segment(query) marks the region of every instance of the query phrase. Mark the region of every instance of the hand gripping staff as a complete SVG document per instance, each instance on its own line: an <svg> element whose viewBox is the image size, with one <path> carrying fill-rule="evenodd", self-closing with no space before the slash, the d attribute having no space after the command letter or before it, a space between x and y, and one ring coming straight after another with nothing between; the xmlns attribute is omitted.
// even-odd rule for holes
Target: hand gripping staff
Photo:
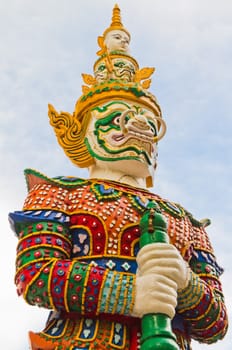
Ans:
<svg viewBox="0 0 232 350"><path fill-rule="evenodd" d="M142 325L141 350L178 350L179 348L176 342L176 338L172 330L171 325L171 321L170 317L164 314L147 314L142 317ZM148 244L153 243L169 243L169 238L167 234L167 225L165 220L158 207L154 203L149 206L147 211L145 212L140 221L140 228L141 232L140 243L140 248Z"/></svg>

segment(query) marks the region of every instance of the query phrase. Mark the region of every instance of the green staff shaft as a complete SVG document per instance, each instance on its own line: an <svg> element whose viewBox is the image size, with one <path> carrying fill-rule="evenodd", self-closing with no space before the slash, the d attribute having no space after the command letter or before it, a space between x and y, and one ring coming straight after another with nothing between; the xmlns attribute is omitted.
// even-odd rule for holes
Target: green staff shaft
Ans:
<svg viewBox="0 0 232 350"><path fill-rule="evenodd" d="M172 331L171 324L171 320L168 315L162 314L147 314L142 317L142 323L141 350L178 350L179 348L176 342L176 337ZM167 225L165 219L156 207L152 206L149 210L148 209L142 217L140 223L141 236L140 239L140 248L148 244L155 243L169 243L169 238L167 232Z"/></svg>

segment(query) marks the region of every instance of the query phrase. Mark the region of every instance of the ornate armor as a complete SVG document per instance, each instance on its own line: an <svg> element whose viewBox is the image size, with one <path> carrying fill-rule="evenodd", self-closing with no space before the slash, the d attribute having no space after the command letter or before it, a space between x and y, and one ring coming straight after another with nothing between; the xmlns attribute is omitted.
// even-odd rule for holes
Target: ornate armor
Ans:
<svg viewBox="0 0 232 350"><path fill-rule="evenodd" d="M29 193L22 211L9 214L18 237L16 283L19 295L23 295L28 303L57 311L51 312L45 329L38 334L30 333L32 349L138 349L140 337L140 319L130 316L134 298L134 288L136 268L136 258L140 236L139 221L149 203L154 202L158 204L163 214L168 219L168 233L172 244L174 244L191 267L195 298L188 290L183 290L179 293L176 317L173 320L172 325L181 349L190 349L190 338L210 343L223 336L225 329L225 309L219 276L223 272L217 263L203 223L194 219L191 214L179 205L163 199L147 191L104 180L88 180L61 177L52 179L32 170L26 170Z"/></svg>

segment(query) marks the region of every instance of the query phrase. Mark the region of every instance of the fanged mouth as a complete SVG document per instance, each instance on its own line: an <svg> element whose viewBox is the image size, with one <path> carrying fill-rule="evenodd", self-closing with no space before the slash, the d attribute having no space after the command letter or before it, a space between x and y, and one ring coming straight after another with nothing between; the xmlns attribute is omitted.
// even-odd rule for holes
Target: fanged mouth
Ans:
<svg viewBox="0 0 232 350"><path fill-rule="evenodd" d="M153 143L153 139L149 134L149 136L142 133L136 132L131 130L126 134L125 135L121 133L119 134L115 134L111 135L111 138L113 142L117 142L117 144L120 143L120 144L124 143L128 141L128 139L133 138L138 140L142 140L149 143Z"/></svg>
<svg viewBox="0 0 232 350"><path fill-rule="evenodd" d="M112 146L135 146L135 147L148 153L149 154L151 154L153 149L153 139L150 137L141 133L131 131L125 135L120 133L121 134L117 134L111 135L111 142L110 142Z"/></svg>
<svg viewBox="0 0 232 350"><path fill-rule="evenodd" d="M114 141L119 142L124 140L125 138L126 137L122 134L116 134L118 135L113 135L112 138Z"/></svg>
<svg viewBox="0 0 232 350"><path fill-rule="evenodd" d="M120 71L116 71L115 74L115 75L117 78L121 78L123 77L124 79L129 81L129 78L130 80L133 75L135 73L128 70L124 69Z"/></svg>

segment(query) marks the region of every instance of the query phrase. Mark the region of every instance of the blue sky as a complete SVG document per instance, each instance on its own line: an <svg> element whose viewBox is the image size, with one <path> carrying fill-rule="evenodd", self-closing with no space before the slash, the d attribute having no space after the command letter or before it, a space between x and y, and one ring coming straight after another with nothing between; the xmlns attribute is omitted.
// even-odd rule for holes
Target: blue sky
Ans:
<svg viewBox="0 0 232 350"><path fill-rule="evenodd" d="M156 67L151 90L158 98L167 126L167 133L159 146L159 163L155 179L154 192L181 204L199 219L207 217L213 221L208 231L219 262L226 270L222 278L229 314L232 322L231 283L232 277L231 258L232 236L230 230L232 226L231 184L232 168L231 158L232 140L231 96L232 74L232 4L230 0L142 0L119 0L123 23L132 35L131 52L141 66ZM115 1L109 0L92 1L88 0L41 0L37 2L28 0L8 0L0 3L0 143L1 156L0 206L2 234L0 273L1 279L1 347L8 350L27 350L27 330L42 330L48 311L28 306L17 297L13 281L16 240L7 222L7 212L21 209L27 191L22 170L30 166L50 176L67 175L86 177L88 173L73 166L57 143L47 118L47 104L52 103L57 110L73 112L76 101L81 93L81 73L92 73L93 64L96 60L97 38L110 24L111 14ZM231 330L224 341L210 346L194 344L194 349L231 350L232 336Z"/></svg>

